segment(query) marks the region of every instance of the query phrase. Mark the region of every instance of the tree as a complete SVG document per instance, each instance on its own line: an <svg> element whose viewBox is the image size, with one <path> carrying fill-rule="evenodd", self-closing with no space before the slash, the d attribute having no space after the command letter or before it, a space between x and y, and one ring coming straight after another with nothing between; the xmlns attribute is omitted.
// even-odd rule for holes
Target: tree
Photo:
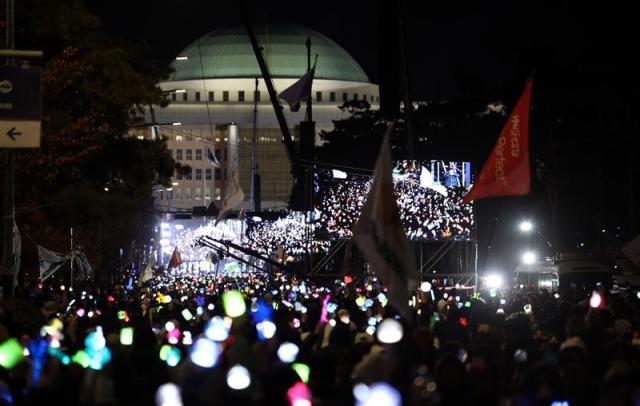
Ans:
<svg viewBox="0 0 640 406"><path fill-rule="evenodd" d="M18 12L21 28L19 40L26 49L39 47L44 50L42 140L41 149L24 151L19 155L16 178L16 205L21 225L36 242L64 252L68 251L68 228L74 226L74 239L85 248L97 270L116 267L119 248L129 247L132 241L148 241L153 230L152 185L168 185L175 165L163 140L141 140L127 135L131 125L142 123L144 108L149 105L166 103L161 91L156 85L160 78L160 72L132 64L139 56L140 49L115 41L100 29L99 20L86 11L82 1L32 0L24 2Z"/></svg>

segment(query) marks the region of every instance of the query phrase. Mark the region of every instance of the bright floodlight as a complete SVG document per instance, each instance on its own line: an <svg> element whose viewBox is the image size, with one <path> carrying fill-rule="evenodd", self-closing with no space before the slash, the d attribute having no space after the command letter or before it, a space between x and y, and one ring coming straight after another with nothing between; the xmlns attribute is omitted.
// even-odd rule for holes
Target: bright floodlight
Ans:
<svg viewBox="0 0 640 406"><path fill-rule="evenodd" d="M489 289L498 289L502 287L503 283L503 279L501 275L497 274L490 274L485 277L485 281L486 285Z"/></svg>
<svg viewBox="0 0 640 406"><path fill-rule="evenodd" d="M528 220L524 220L519 224L519 228L521 232L526 233L531 232L533 228L533 224L532 222Z"/></svg>
<svg viewBox="0 0 640 406"><path fill-rule="evenodd" d="M533 264L536 260L536 254L530 251L526 251L522 256L522 260L523 264L528 265Z"/></svg>
<svg viewBox="0 0 640 406"><path fill-rule="evenodd" d="M238 390L246 389L250 385L251 381L250 373L244 366L240 365L235 365L228 371L227 376L227 384L231 389Z"/></svg>

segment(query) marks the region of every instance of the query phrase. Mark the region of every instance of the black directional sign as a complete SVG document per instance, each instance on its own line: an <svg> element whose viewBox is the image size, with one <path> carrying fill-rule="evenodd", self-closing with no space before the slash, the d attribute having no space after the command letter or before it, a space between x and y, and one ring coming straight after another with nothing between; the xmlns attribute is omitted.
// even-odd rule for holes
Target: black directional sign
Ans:
<svg viewBox="0 0 640 406"><path fill-rule="evenodd" d="M40 142L42 99L41 94L41 69L37 67L6 67L0 67L0 148L39 148Z"/></svg>

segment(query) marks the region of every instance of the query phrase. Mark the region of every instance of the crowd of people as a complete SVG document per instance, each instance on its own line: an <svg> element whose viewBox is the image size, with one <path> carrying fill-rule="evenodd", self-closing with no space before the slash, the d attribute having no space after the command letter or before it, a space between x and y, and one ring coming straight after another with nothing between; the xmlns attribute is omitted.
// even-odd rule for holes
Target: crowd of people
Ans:
<svg viewBox="0 0 640 406"><path fill-rule="evenodd" d="M461 202L466 191L465 187L452 185L448 187L442 186L440 191L426 186L420 179L420 168L407 169L403 167L402 171L394 170L394 188L402 222L407 236L412 240L425 240L448 239L465 240L470 239L473 226L472 206ZM317 188L315 214L315 222L319 236L329 238L348 238L352 236L351 230L357 221L371 186L371 178L357 175L349 175L344 179L334 178L329 171L320 171L316 180Z"/></svg>
<svg viewBox="0 0 640 406"><path fill-rule="evenodd" d="M573 292L562 296L546 291L521 292L508 290L474 291L423 281L419 290L406 294L411 303L409 317L401 317L391 306L389 293L374 275L347 276L322 285L281 273L201 271L188 268L156 271L150 282L138 285L136 270L123 274L115 287L97 287L87 282L71 287L54 277L11 300L5 300L0 307L0 404L15 405L214 405L218 404L295 405L545 405L636 404L640 399L640 297L631 290Z"/></svg>
<svg viewBox="0 0 640 406"><path fill-rule="evenodd" d="M315 228L315 224L306 220L306 214L303 212L290 212L283 212L281 217L274 220L266 220L262 219L258 220L249 219L247 224L246 243L248 247L257 252L268 257L289 257L297 258L309 252L316 253L328 251L331 242L318 240L314 238Z"/></svg>

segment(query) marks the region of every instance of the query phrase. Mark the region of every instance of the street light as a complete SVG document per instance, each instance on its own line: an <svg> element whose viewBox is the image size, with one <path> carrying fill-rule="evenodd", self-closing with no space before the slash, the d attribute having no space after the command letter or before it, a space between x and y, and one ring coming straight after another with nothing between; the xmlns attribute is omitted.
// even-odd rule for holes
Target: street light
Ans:
<svg viewBox="0 0 640 406"><path fill-rule="evenodd" d="M528 233L532 231L533 227L533 223L531 221L527 220L522 220L524 221L520 222L519 227L520 231L524 233Z"/></svg>
<svg viewBox="0 0 640 406"><path fill-rule="evenodd" d="M530 265L534 263L536 260L536 255L534 252L530 251L527 251L523 253L522 258L522 263L526 265Z"/></svg>

